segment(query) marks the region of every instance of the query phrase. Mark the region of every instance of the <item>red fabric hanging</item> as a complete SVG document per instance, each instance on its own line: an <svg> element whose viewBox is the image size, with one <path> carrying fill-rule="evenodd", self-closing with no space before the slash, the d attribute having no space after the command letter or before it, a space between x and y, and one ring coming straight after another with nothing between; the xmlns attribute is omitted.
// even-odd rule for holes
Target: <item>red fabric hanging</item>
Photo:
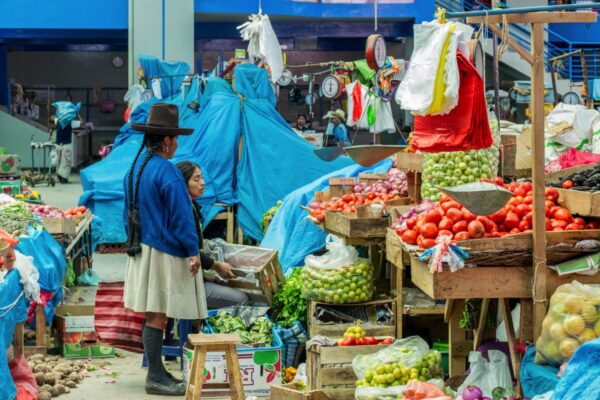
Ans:
<svg viewBox="0 0 600 400"><path fill-rule="evenodd" d="M457 57L460 78L459 97L457 106L448 114L432 116L415 116L411 144L414 149L432 153L440 152L477 150L487 148L494 144L488 120L488 115L482 79L473 65L465 56L458 52Z"/></svg>
<svg viewBox="0 0 600 400"><path fill-rule="evenodd" d="M141 336L143 323L145 318L143 313L137 313L124 307L123 297L124 289L124 282L117 282L115 283L100 283L96 296L95 309L95 328L101 342L108 344L121 349L139 353L143 353L143 345Z"/></svg>
<svg viewBox="0 0 600 400"><path fill-rule="evenodd" d="M363 110L362 97L362 90L360 82L356 82L353 89L352 94L353 105L352 120L354 123L358 122L361 118Z"/></svg>

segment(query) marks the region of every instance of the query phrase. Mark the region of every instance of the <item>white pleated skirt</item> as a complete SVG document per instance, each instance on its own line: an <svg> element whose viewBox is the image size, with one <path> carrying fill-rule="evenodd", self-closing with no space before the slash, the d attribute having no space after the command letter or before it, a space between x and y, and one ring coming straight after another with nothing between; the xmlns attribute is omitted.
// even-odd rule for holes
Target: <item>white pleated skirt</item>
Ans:
<svg viewBox="0 0 600 400"><path fill-rule="evenodd" d="M124 306L137 312L150 312L166 314L169 318L188 319L203 319L207 317L207 306L203 279L201 271L193 277L189 269L188 259L173 256L143 244L141 253L134 257L128 257L126 268L124 292Z"/></svg>

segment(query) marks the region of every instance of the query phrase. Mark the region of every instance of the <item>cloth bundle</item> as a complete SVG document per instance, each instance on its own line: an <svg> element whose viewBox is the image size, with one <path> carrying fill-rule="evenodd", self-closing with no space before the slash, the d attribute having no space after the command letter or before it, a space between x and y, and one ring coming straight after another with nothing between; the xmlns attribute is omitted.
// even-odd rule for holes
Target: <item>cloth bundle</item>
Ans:
<svg viewBox="0 0 600 400"><path fill-rule="evenodd" d="M261 14L256 15L254 14L249 17L249 21L237 27L243 40L249 42L248 49L248 53L251 58L264 58L269 67L271 74L271 82L275 83L281 78L283 71L283 58L281 48L277 37L273 29L268 16Z"/></svg>
<svg viewBox="0 0 600 400"><path fill-rule="evenodd" d="M477 150L487 148L494 144L489 124L482 78L471 62L462 53L458 52L456 57L458 65L460 78L460 86L457 106L449 114L441 115L415 116L411 145L416 150L434 153L448 151L458 151Z"/></svg>
<svg viewBox="0 0 600 400"><path fill-rule="evenodd" d="M52 103L52 106L56 108L56 116L59 124L63 129L70 125L72 121L76 118L82 104L78 102L76 105L69 101L59 101Z"/></svg>

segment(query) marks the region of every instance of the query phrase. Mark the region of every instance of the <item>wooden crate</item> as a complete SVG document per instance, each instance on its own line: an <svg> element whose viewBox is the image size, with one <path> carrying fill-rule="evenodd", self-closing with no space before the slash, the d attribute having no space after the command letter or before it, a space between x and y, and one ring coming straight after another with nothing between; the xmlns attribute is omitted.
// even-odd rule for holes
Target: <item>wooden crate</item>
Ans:
<svg viewBox="0 0 600 400"><path fill-rule="evenodd" d="M531 297L532 267L484 267L464 268L455 272L446 269L442 272L431 273L427 264L411 255L411 279L415 285L433 299L497 298L526 298Z"/></svg>
<svg viewBox="0 0 600 400"><path fill-rule="evenodd" d="M328 400L330 399L323 391L319 390L311 390L303 391L299 390L299 385L295 383L288 383L290 384L276 385L271 385L270 399L273 400Z"/></svg>
<svg viewBox="0 0 600 400"><path fill-rule="evenodd" d="M348 194L352 193L352 189L356 183L356 178L331 178L329 181L329 190L331 197L340 197L344 195L344 194Z"/></svg>
<svg viewBox="0 0 600 400"><path fill-rule="evenodd" d="M407 182L408 196L415 200L414 201L415 204L420 204L422 199L421 196L421 192L422 176L421 172L409 171L407 173Z"/></svg>
<svg viewBox="0 0 600 400"><path fill-rule="evenodd" d="M52 234L69 235L74 235L77 230L77 221L64 218L43 218L42 221L44 227L48 232Z"/></svg>
<svg viewBox="0 0 600 400"><path fill-rule="evenodd" d="M387 346L379 345L372 345L370 346L336 346L330 347L318 346L314 346L307 351L307 368L308 388L312 390L321 390L332 399L341 400L354 400L355 383L357 379L351 365L355 356L373 354Z"/></svg>
<svg viewBox="0 0 600 400"><path fill-rule="evenodd" d="M366 332L367 336L388 336L395 337L395 323L397 317L396 306L396 301L393 297L386 299L374 300L360 304L347 304L343 305L331 304L315 301L309 301L308 308L308 329L309 337L322 336L326 336L332 338L342 338L345 331L353 323L325 324L318 320L316 316L317 306L322 305L326 305L340 308L364 306L373 313L376 308L383 305L388 304L392 310L392 320L385 324L379 324L363 321L361 324Z"/></svg>
<svg viewBox="0 0 600 400"><path fill-rule="evenodd" d="M566 208L573 213L586 216L600 217L600 192L594 193L562 189L558 189L559 193L559 201L560 205Z"/></svg>
<svg viewBox="0 0 600 400"><path fill-rule="evenodd" d="M390 175L386 173L361 173L358 177L358 182L360 183L364 183L368 185L376 183L378 181L387 179Z"/></svg>
<svg viewBox="0 0 600 400"><path fill-rule="evenodd" d="M346 214L335 212L326 212L325 219L325 229L340 236L352 238L385 238L387 229L389 225L389 219L384 217L380 218L358 218L350 214Z"/></svg>
<svg viewBox="0 0 600 400"><path fill-rule="evenodd" d="M391 229L387 229L385 251L386 249L386 259L395 266L402 268L404 264L403 261L403 256L402 243L399 237L394 230L390 228Z"/></svg>
<svg viewBox="0 0 600 400"><path fill-rule="evenodd" d="M278 254L276 250L268 249L263 249L251 246L231 244L227 244L225 248L225 261L232 265L232 272L238 276L244 278L250 273L255 281L244 279L238 279L230 280L227 285L241 290L248 294L253 301L264 303L271 305L275 294L284 283L285 279L278 258ZM215 283L219 281L213 274L205 273L204 278ZM240 266L252 267L252 270L242 269L236 268Z"/></svg>
<svg viewBox="0 0 600 400"><path fill-rule="evenodd" d="M574 167L568 168L563 169L552 173L546 174L545 179L545 184L555 184L560 183L561 179L569 176L589 169L594 168L595 164L589 165L582 165Z"/></svg>
<svg viewBox="0 0 600 400"><path fill-rule="evenodd" d="M396 167L399 169L422 172L423 170L423 155L421 154L406 152L400 152L396 154Z"/></svg>

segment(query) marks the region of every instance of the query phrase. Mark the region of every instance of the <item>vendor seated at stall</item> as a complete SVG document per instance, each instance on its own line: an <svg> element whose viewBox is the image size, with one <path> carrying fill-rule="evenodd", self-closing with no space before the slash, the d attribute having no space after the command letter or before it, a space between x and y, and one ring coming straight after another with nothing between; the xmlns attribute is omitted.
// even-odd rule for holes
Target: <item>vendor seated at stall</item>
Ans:
<svg viewBox="0 0 600 400"><path fill-rule="evenodd" d="M188 191L192 201L192 210L196 229L198 234L201 265L203 270L208 270L212 269L225 279L234 279L235 276L231 270L231 265L225 262L221 262L214 260L204 252L204 240L203 236L201 207L195 199L200 198L204 193L204 180L199 167L195 163L187 161L182 161L177 164L188 186ZM208 309L215 309L232 306L248 304L249 299L247 294L241 291L227 286L221 285L211 282L204 281L204 286Z"/></svg>
<svg viewBox="0 0 600 400"><path fill-rule="evenodd" d="M302 113L297 115L297 117L295 129L297 132L304 132L312 129L305 114Z"/></svg>
<svg viewBox="0 0 600 400"><path fill-rule="evenodd" d="M336 145L351 146L352 144L349 139L347 129L345 125L345 113L342 109L338 109L334 111L329 111L322 119L330 119L329 123L327 127L326 134L333 137L335 141Z"/></svg>

